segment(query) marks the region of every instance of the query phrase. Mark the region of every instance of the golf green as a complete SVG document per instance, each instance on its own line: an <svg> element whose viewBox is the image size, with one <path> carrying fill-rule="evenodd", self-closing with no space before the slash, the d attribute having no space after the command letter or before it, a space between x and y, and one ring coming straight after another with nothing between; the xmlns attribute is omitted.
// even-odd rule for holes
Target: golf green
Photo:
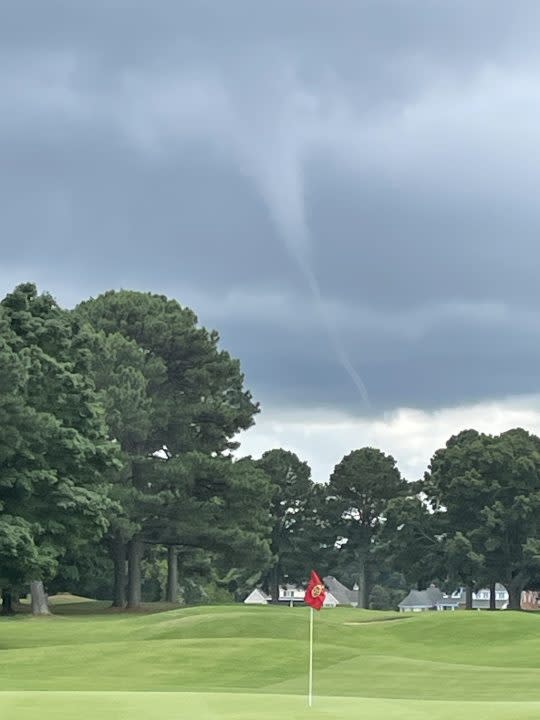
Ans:
<svg viewBox="0 0 540 720"><path fill-rule="evenodd" d="M302 718L344 718L447 720L465 712L489 720L540 718L540 660L539 617L534 614L504 612L434 613L410 616L338 608L317 613L315 625L315 701L311 711L306 704L308 612L305 608L248 607L244 606L204 607L137 615L97 611L98 605L79 603L75 609L65 604L58 615L43 619L22 618L0 620L0 719L9 720L44 718L162 720L170 718L229 719Z"/></svg>

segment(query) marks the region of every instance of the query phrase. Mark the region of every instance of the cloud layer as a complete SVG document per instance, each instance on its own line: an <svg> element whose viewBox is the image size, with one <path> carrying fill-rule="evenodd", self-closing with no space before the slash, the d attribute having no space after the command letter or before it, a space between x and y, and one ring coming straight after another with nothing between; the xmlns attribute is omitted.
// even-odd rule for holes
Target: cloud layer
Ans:
<svg viewBox="0 0 540 720"><path fill-rule="evenodd" d="M428 468L432 456L437 449L444 446L450 436L468 428L474 428L484 433L498 434L514 427L524 427L540 436L540 396L510 397L503 400L482 403L456 408L444 408L430 412L408 408L402 408L374 419L363 419L342 412L330 411L326 408L309 412L290 411L286 412L271 412L263 414L256 428L245 432L241 437L243 452L258 457L269 448L283 447L296 453L302 458L309 458L313 477L318 482L326 482L337 463L353 449L367 446L380 448L394 457L404 477L410 481L420 479Z"/></svg>
<svg viewBox="0 0 540 720"><path fill-rule="evenodd" d="M224 345L241 358L250 386L272 419L278 413L309 418L323 409L342 428L342 417L350 418L349 442L378 437L363 429L363 418L394 412L379 441L398 427L425 437L402 407L415 407L429 429L441 408L515 407L505 398L537 394L540 362L538 243L540 212L536 197L539 178L540 52L533 30L540 19L538 2L439 2L388 0L325 2L317 0L292 0L255 4L246 0L165 2L36 2L11 3L0 27L0 195L1 291L32 278L68 305L113 286L162 291L195 308L203 323L220 328ZM405 461L408 468L420 467L415 455ZM365 404L361 385L366 384L371 406ZM311 435L311 447L320 443L320 436ZM454 426L451 408L443 416Z"/></svg>

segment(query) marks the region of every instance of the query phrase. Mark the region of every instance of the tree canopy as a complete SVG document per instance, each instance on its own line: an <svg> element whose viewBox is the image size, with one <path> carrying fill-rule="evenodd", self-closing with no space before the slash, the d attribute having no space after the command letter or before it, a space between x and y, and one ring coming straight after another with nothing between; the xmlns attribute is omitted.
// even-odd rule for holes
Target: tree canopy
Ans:
<svg viewBox="0 0 540 720"><path fill-rule="evenodd" d="M218 332L201 327L193 311L164 296L134 291L111 291L67 311L31 283L20 285L0 302L0 584L5 612L11 610L13 597L31 584L37 594L36 607L45 604L41 584L112 598L116 607L137 607L144 598L194 602L241 598L258 583L277 601L283 583L303 583L312 567L359 587L359 606L393 607L406 586L427 587L432 581L447 589L466 585L470 601L472 589L503 582L510 594L510 607L519 608L521 590L538 586L540 575L540 438L518 428L493 436L470 429L456 434L434 453L424 477L405 483L393 457L369 446L351 451L336 466L327 482L314 483L309 465L291 450L275 447L256 459L241 456L237 435L253 425L260 409L246 386L240 363L221 347Z"/></svg>
<svg viewBox="0 0 540 720"><path fill-rule="evenodd" d="M361 607L367 607L370 588L370 575L377 546L377 540L382 527L389 502L404 492L405 484L393 457L386 455L377 449L366 447L352 452L346 456L336 466L330 478L327 493L325 515L328 523L333 530L340 553L352 559L357 568Z"/></svg>
<svg viewBox="0 0 540 720"><path fill-rule="evenodd" d="M266 580L266 584L274 602L279 598L279 586L287 579L288 582L301 582L306 572L305 562L307 553L313 541L309 531L313 521L314 507L313 483L311 479L311 471L307 463L300 460L295 453L281 449L274 449L264 453L257 464L270 480L272 493L270 510L271 520L270 546L273 558Z"/></svg>
<svg viewBox="0 0 540 720"><path fill-rule="evenodd" d="M87 371L86 337L69 313L60 309L49 295L38 295L35 285L21 285L0 303L0 373L2 388L0 399L0 569L2 584L16 587L32 578L47 578L52 576L66 548L90 542L105 531L114 506L108 495L108 475L121 466L114 445L108 439L102 411Z"/></svg>
<svg viewBox="0 0 540 720"><path fill-rule="evenodd" d="M130 569L128 603L135 607L140 601L140 580L138 573L144 543L160 542L173 548L184 545L214 550L234 547L239 552L242 543L247 543L263 565L269 545L262 538L266 524L247 489L253 487L262 508L269 502L264 478L254 465L233 463L229 455L237 446L234 436L251 425L259 408L245 388L239 362L219 347L219 333L199 327L194 312L163 296L128 291L112 292L80 304L75 311L75 316L92 328L105 352L94 354L91 369L95 384L103 399L110 435L120 444L129 472L118 474L115 497L121 502L123 511L112 529L112 551L116 560L116 604L123 605L125 543L130 542L127 550ZM256 531L249 517L262 519ZM249 469L249 483L244 479ZM176 563L175 553L169 557Z"/></svg>
<svg viewBox="0 0 540 720"><path fill-rule="evenodd" d="M540 439L521 429L514 429L496 436L486 435L470 430L450 438L445 448L436 452L423 484L430 508L436 515L439 533L444 533L449 574L469 585L502 582L508 589L512 607L518 607L522 589L539 568L538 521L540 506Z"/></svg>

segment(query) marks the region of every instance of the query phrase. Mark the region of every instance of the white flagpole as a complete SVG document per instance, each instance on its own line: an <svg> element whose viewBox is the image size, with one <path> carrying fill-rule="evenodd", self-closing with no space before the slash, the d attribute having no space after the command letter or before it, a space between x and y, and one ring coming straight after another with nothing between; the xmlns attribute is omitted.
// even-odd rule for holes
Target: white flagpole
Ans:
<svg viewBox="0 0 540 720"><path fill-rule="evenodd" d="M314 612L312 607L310 607L310 637L309 660L309 678L308 701L308 706L312 708L313 698L313 626Z"/></svg>

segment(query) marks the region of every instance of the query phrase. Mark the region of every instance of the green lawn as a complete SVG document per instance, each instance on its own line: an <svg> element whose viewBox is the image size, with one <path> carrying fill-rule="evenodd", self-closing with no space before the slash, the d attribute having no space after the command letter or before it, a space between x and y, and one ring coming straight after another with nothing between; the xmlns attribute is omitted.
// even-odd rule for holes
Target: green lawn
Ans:
<svg viewBox="0 0 540 720"><path fill-rule="evenodd" d="M458 715L470 714L477 720L531 720L540 718L540 616L521 613L438 613L409 616L344 609L326 610L316 615L315 704L311 712L305 706L308 616L307 609L239 606L191 609L139 615L104 612L103 607L81 602L77 606L63 605L56 617L37 619L28 617L0 620L0 719L7 720L38 718L161 720L172 718L223 719L307 718L391 720L454 720Z"/></svg>

